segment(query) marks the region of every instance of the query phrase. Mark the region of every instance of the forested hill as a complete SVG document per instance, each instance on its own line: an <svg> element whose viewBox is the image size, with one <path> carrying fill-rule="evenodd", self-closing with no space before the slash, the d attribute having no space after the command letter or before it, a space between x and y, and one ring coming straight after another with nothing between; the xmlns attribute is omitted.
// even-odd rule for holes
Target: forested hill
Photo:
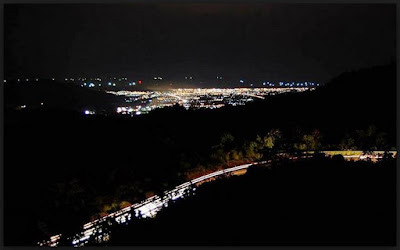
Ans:
<svg viewBox="0 0 400 250"><path fill-rule="evenodd" d="M333 79L324 86L313 91L300 93L290 93L272 96L241 107L226 107L226 111L214 117L222 122L230 120L244 121L252 121L252 131L261 132L267 128L276 127L290 130L294 128L312 129L317 128L323 132L327 140L335 144L337 138L341 138L348 131L359 129L364 129L370 125L374 125L386 133L391 140L391 144L395 145L396 123L396 69L395 64L363 69L356 71L344 73ZM235 124L231 123L229 128L234 129ZM241 125L236 128L242 130L245 126Z"/></svg>
<svg viewBox="0 0 400 250"><path fill-rule="evenodd" d="M333 112L337 110L342 111L343 117L351 121L359 119L361 121L370 121L382 126L388 123L393 130L395 128L396 106L396 68L394 63L390 65L367 68L356 71L344 73L333 79L323 88L317 90L315 97L315 102L323 104L322 111L324 107L329 111Z"/></svg>

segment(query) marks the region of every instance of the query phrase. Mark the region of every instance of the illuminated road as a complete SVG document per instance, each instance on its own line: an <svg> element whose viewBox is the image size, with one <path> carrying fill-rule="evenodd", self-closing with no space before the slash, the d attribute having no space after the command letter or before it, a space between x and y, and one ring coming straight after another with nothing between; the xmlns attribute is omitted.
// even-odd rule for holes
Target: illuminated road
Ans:
<svg viewBox="0 0 400 250"><path fill-rule="evenodd" d="M149 217L154 217L162 208L167 206L167 203L171 200L175 200L181 198L186 193L192 190L195 191L197 186L206 181L211 180L219 176L230 175L232 174L239 175L246 173L248 166L255 165L266 164L263 166L269 166L272 160L259 162L246 164L221 170L199 177L175 187L175 188L169 191L165 191L163 197L156 195L148 198L143 201L117 211L85 224L83 228L84 231L68 239L75 247L85 246L91 238L92 239L99 243L109 240L109 235L105 228L105 227L114 223L123 224L131 220L133 215L139 218L139 215L144 218ZM58 245L62 235L56 235L51 237L49 241L37 242L41 246L49 246L54 247ZM349 155L344 158L351 159L349 158L363 160L363 158L358 155ZM300 157L289 157L290 160L298 159ZM311 154L304 157L312 157Z"/></svg>
<svg viewBox="0 0 400 250"><path fill-rule="evenodd" d="M194 191L197 185L200 185L201 183L223 175L234 174L239 175L244 174L249 166L257 164L264 164L269 162L263 161L265 162L252 163L221 170L205 175L184 183L169 191L164 192L164 196L162 198L157 195L150 197L143 201L117 211L83 225L83 232L72 237L71 242L76 247L83 246L89 242L89 239L93 238L98 242L106 241L108 235L103 228L106 224L110 225L114 221L119 224L123 224L132 219L131 217L133 213L137 218L140 214L142 218L153 217L165 206L167 206L168 201L180 198L191 189ZM50 241L38 242L39 246L49 246L54 247L58 245L61 235L55 235L50 238Z"/></svg>
<svg viewBox="0 0 400 250"><path fill-rule="evenodd" d="M265 97L252 94L247 94L245 95L249 96L261 99L265 99Z"/></svg>

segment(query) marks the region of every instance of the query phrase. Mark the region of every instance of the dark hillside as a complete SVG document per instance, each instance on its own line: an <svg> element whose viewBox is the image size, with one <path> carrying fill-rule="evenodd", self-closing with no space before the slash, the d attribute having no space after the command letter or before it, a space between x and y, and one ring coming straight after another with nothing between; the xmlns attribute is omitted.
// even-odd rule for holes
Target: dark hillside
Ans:
<svg viewBox="0 0 400 250"><path fill-rule="evenodd" d="M137 220L126 226L117 227L112 233L110 245L115 246L138 245L208 245L249 245L340 246L393 246L396 242L396 193L395 160L376 164L364 162L345 162L339 158L335 160L323 159L316 159L269 168L253 167L246 175L207 183L197 188L196 194L169 206L163 210L152 220Z"/></svg>
<svg viewBox="0 0 400 250"><path fill-rule="evenodd" d="M355 129L363 129L372 124L387 133L392 145L395 145L396 125L396 69L395 64L365 69L357 71L345 73L335 78L324 86L312 92L296 93L290 93L268 97L263 101L257 101L241 107L225 107L225 113L221 111L221 115L215 115L216 121L224 124L233 130L238 131L247 127L246 123L251 122L251 128L254 133L260 133L267 128L276 127L290 130L298 128L311 129L317 128L322 131L329 143L338 143L338 139L343 137L344 133ZM233 121L228 123L225 121Z"/></svg>
<svg viewBox="0 0 400 250"><path fill-rule="evenodd" d="M111 112L115 110L118 105L115 105L123 102L123 98L117 97L111 94L80 87L71 83L57 82L49 80L42 80L38 82L20 83L12 82L5 84L5 106L11 108L20 105L27 105L27 108L44 108L39 104L43 102L46 108L68 110L75 110L81 112L86 109L104 110Z"/></svg>

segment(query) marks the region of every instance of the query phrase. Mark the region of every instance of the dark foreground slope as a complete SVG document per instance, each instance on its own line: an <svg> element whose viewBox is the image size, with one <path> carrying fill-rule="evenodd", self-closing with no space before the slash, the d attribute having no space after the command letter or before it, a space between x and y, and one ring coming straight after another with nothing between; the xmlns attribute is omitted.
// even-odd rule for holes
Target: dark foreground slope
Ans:
<svg viewBox="0 0 400 250"><path fill-rule="evenodd" d="M249 169L247 175L212 182L198 188L195 195L173 204L158 214L157 218L148 220L137 220L126 226L117 227L112 233L110 245L279 245L391 245L395 245L396 209L395 160L375 164L364 162L346 162L342 159L332 160L322 158L267 168L254 167Z"/></svg>

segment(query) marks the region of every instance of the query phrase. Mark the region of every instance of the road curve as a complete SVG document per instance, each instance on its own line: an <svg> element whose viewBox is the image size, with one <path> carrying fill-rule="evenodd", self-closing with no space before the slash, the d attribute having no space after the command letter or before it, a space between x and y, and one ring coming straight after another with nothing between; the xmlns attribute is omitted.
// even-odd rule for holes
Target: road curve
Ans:
<svg viewBox="0 0 400 250"><path fill-rule="evenodd" d="M106 241L109 236L107 232L104 229L104 225L110 225L115 222L119 224L123 224L131 220L132 215L138 217L139 215L144 218L149 217L154 217L158 211L159 211L165 206L167 206L168 201L178 199L191 189L195 190L195 187L205 181L216 177L234 173L243 174L243 170L246 170L250 165L270 164L271 160L266 161L253 162L225 169L201 176L179 185L173 189L168 191L165 191L163 197L155 195L144 200L102 217L91 222L89 222L83 225L83 231L67 239L70 240L73 246L78 247L83 246L89 242L89 239L94 238L98 242ZM50 240L38 242L38 246L46 246L55 247L58 245L62 235L61 234L50 237ZM350 156L346 156L346 158L350 158L357 157L361 160L360 156L352 155ZM290 160L298 159L300 157L289 157ZM306 159L312 155L305 155ZM333 151L337 153L341 151Z"/></svg>
<svg viewBox="0 0 400 250"><path fill-rule="evenodd" d="M235 174L235 172L243 171L252 165L269 163L272 161L262 161L264 162L249 163L225 169L201 176L179 185L173 189L165 192L163 197L156 195L150 197L140 202L134 204L90 222L83 225L83 231L68 239L71 240L72 245L76 247L83 246L88 243L90 239L94 237L99 242L106 240L108 236L103 228L105 223L111 225L114 221L119 224L123 224L131 220L132 214L134 214L137 218L140 214L142 218L150 217L154 217L158 211L159 211L165 206L167 206L168 201L177 199L182 197L185 193L191 189L195 190L194 185L198 185L207 180L220 176L231 174ZM46 246L57 247L62 236L61 234L50 237L49 241L38 242L38 246Z"/></svg>

